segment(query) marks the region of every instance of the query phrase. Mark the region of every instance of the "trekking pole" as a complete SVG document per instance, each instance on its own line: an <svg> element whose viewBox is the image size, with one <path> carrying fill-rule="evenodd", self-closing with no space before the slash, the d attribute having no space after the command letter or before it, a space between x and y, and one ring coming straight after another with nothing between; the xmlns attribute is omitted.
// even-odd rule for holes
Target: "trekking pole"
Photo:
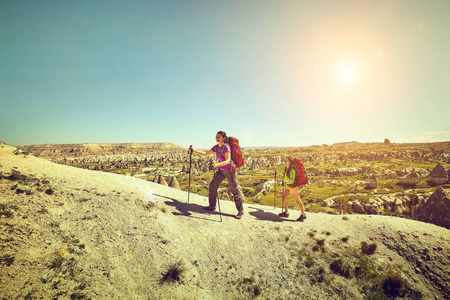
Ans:
<svg viewBox="0 0 450 300"><path fill-rule="evenodd" d="M282 187L282 205L281 203L282 209L282 220L283 222L284 212L284 206L283 206L285 198L285 181L286 167L285 167L283 176Z"/></svg>
<svg viewBox="0 0 450 300"><path fill-rule="evenodd" d="M191 173L192 157L192 153L191 148L192 150L192 145L190 145L189 151L190 155L188 156L190 156L189 169L189 174L188 191L188 202L189 204L190 190L191 177Z"/></svg>
<svg viewBox="0 0 450 300"><path fill-rule="evenodd" d="M276 208L276 192L277 180L276 182L277 178L277 172L275 169L274 185L274 211Z"/></svg>
<svg viewBox="0 0 450 300"><path fill-rule="evenodd" d="M220 199L219 199L220 197L217 197L218 207L219 208L220 222L222 222L222 218L220 204ZM215 176L215 169L213 166L213 179ZM218 196L218 192L217 191L217 196Z"/></svg>

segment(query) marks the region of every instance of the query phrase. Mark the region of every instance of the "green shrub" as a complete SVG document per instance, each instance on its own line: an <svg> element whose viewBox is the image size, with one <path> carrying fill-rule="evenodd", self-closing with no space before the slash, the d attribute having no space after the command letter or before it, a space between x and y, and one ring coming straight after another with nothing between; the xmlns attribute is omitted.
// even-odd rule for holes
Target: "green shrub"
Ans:
<svg viewBox="0 0 450 300"><path fill-rule="evenodd" d="M388 295L395 297L402 296L404 293L405 283L402 277L391 269L390 269L383 283L383 286L384 292Z"/></svg>
<svg viewBox="0 0 450 300"><path fill-rule="evenodd" d="M375 279L379 276L376 270L376 267L374 261L369 258L370 257L363 255L357 254L355 255L358 260L355 264L354 273L355 277L359 280L364 281L370 281Z"/></svg>
<svg viewBox="0 0 450 300"><path fill-rule="evenodd" d="M48 195L52 195L54 192L54 190L50 188L49 187L46 191L45 189L45 193Z"/></svg>
<svg viewBox="0 0 450 300"><path fill-rule="evenodd" d="M261 295L262 291L262 288L258 285L257 284L254 288L254 291L253 292L255 296L257 296Z"/></svg>
<svg viewBox="0 0 450 300"><path fill-rule="evenodd" d="M369 255L371 255L375 253L377 248L377 244L375 243L373 243L369 244L365 242L361 242L361 249L362 253Z"/></svg>
<svg viewBox="0 0 450 300"><path fill-rule="evenodd" d="M27 176L20 173L19 171L13 169L12 168L11 173L8 177L4 177L12 181L26 182L28 178Z"/></svg>
<svg viewBox="0 0 450 300"><path fill-rule="evenodd" d="M8 207L8 205L1 203L0 206L0 216L6 216L4 217L9 218L13 216L13 212L9 209L12 207Z"/></svg>
<svg viewBox="0 0 450 300"><path fill-rule="evenodd" d="M0 259L0 264L3 265L9 266L13 264L15 259L15 257L11 255L6 254L6 255L1 256Z"/></svg>
<svg viewBox="0 0 450 300"><path fill-rule="evenodd" d="M244 284L253 284L255 281L254 277L252 276L248 278L244 278L243 281Z"/></svg>
<svg viewBox="0 0 450 300"><path fill-rule="evenodd" d="M325 240L323 239L316 239L316 246L315 244L312 248L313 251L317 251L321 250L322 252L326 252L327 250L325 246Z"/></svg>
<svg viewBox="0 0 450 300"><path fill-rule="evenodd" d="M305 266L308 268L310 268L314 265L314 261L313 257L312 257L308 255L306 258L305 262Z"/></svg>
<svg viewBox="0 0 450 300"><path fill-rule="evenodd" d="M346 278L351 278L352 276L352 272L351 267L343 262L341 258L337 258L339 259L335 259L330 265L330 269L335 273Z"/></svg>
<svg viewBox="0 0 450 300"><path fill-rule="evenodd" d="M310 282L313 284L324 282L325 278L325 270L323 267L319 267L312 270L309 275L310 279Z"/></svg>
<svg viewBox="0 0 450 300"><path fill-rule="evenodd" d="M62 256L58 255L55 258L48 266L49 269L56 269L62 266L63 262L64 262L64 258Z"/></svg>

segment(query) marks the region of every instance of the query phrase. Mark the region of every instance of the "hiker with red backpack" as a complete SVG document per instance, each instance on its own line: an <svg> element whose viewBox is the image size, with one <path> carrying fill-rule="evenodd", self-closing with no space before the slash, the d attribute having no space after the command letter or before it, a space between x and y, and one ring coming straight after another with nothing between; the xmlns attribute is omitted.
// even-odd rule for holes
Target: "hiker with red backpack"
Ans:
<svg viewBox="0 0 450 300"><path fill-rule="evenodd" d="M284 218L290 217L289 216L287 199L290 194L292 194L300 209L301 214L297 221L305 221L306 217L303 204L301 201L299 194L299 186L309 183L308 182L305 169L302 160L298 158L289 158L284 159L285 169L283 180L283 183L286 187L283 195L282 202L282 207L284 211L278 215Z"/></svg>
<svg viewBox="0 0 450 300"><path fill-rule="evenodd" d="M237 177L235 172L236 168L243 164L243 160L240 152L240 148L238 149L238 143L237 139L230 137L229 139L224 131L219 131L216 135L216 145L206 152L195 151L192 146L188 149L193 153L203 156L208 156L214 153L216 154L217 163L212 161L211 165L214 167L218 167L219 169L215 174L209 186L209 206L205 207L206 210L214 211L216 207L217 191L220 184L226 178L228 182L228 190L232 193L235 204L238 211L236 218L241 219L244 213L243 203L245 198L242 189L238 183ZM233 146L237 140L237 147L233 147ZM231 159L233 155L235 159Z"/></svg>

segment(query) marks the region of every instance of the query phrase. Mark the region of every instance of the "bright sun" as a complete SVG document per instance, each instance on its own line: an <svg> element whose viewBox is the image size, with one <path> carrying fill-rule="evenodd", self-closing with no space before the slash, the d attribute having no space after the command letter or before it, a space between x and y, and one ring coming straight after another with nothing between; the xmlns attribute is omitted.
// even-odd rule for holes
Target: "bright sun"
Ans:
<svg viewBox="0 0 450 300"><path fill-rule="evenodd" d="M339 64L337 67L336 73L338 80L342 83L348 84L351 83L355 82L358 78L359 73L357 67L354 63L350 62L346 62Z"/></svg>

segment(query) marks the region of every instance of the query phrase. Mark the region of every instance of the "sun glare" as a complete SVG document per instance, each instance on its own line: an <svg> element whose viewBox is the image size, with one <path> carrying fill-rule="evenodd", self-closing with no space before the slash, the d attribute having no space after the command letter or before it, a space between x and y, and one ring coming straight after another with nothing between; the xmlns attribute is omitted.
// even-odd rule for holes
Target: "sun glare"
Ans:
<svg viewBox="0 0 450 300"><path fill-rule="evenodd" d="M353 63L349 62L338 64L336 73L338 80L342 83L343 83L347 84L355 82L358 78L358 70L357 66Z"/></svg>

